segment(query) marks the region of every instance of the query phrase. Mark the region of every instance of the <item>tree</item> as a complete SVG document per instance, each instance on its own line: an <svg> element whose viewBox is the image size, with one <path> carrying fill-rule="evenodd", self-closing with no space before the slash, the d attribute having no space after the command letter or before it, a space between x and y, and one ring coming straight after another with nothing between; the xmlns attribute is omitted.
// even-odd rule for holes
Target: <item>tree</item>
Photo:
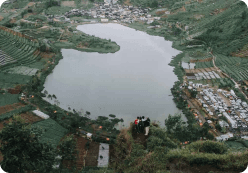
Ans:
<svg viewBox="0 0 248 173"><path fill-rule="evenodd" d="M38 140L42 134L40 129L31 129L31 126L24 122L24 120L19 116L14 116L14 120L7 124L5 122L3 130L0 133L1 146L0 150L3 156L3 160L1 166L5 171L10 173L15 172L23 173L27 170L38 171L36 172L43 173L50 172L54 163L55 157L55 149L51 145L44 143L40 143Z"/></svg>
<svg viewBox="0 0 248 173"><path fill-rule="evenodd" d="M71 136L66 136L63 140L59 145L58 148L59 146L59 151L58 153L62 158L61 162L63 163L64 160L68 161L72 161L72 162L76 160L76 157L75 156L77 155L76 146L76 140L75 140L73 135L69 135Z"/></svg>
<svg viewBox="0 0 248 173"><path fill-rule="evenodd" d="M190 94L191 94L191 98L196 98L197 92L196 90L189 90Z"/></svg>
<svg viewBox="0 0 248 173"><path fill-rule="evenodd" d="M46 94L47 96L48 93L46 89L44 92L44 94Z"/></svg>
<svg viewBox="0 0 248 173"><path fill-rule="evenodd" d="M243 20L247 18L247 13L248 12L244 11L242 13L242 18Z"/></svg>
<svg viewBox="0 0 248 173"><path fill-rule="evenodd" d="M177 128L182 125L181 115L179 114L180 115L171 116L170 113L168 119L165 119L165 125L167 129L167 131L169 134L174 132L176 128Z"/></svg>
<svg viewBox="0 0 248 173"><path fill-rule="evenodd" d="M52 97L49 93L48 98L50 98L52 101Z"/></svg>
<svg viewBox="0 0 248 173"><path fill-rule="evenodd" d="M57 99L57 98L53 93L52 97L55 99Z"/></svg>

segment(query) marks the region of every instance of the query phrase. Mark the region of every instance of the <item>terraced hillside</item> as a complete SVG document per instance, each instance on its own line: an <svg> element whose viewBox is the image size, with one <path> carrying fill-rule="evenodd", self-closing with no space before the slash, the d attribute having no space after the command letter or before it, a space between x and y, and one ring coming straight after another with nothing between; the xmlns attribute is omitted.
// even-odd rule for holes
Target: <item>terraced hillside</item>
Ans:
<svg viewBox="0 0 248 173"><path fill-rule="evenodd" d="M9 68L19 65L23 66L27 66L37 61L38 56L39 58L40 52L38 48L40 43L36 40L23 34L22 34L1 26L0 29L0 72Z"/></svg>

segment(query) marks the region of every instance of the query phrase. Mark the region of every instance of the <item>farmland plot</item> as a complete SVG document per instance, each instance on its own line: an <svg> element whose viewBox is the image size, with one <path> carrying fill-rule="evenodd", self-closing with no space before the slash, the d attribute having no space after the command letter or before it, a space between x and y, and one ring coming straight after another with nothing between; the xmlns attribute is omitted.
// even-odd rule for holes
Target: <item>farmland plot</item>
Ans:
<svg viewBox="0 0 248 173"><path fill-rule="evenodd" d="M26 121L24 122L27 123L32 123L42 120L42 118L41 118L37 116L36 116L30 112L26 112L19 115L19 116ZM12 118L10 118L5 120L4 120L0 122L0 130L2 130L4 126L4 123L9 123Z"/></svg>
<svg viewBox="0 0 248 173"><path fill-rule="evenodd" d="M9 63L17 62L16 61L16 60L10 56L6 54L6 53L1 50L0 51L0 66L5 65Z"/></svg>
<svg viewBox="0 0 248 173"><path fill-rule="evenodd" d="M248 63L248 59L245 58L235 57L226 56L218 54L216 56L216 66L217 66L223 71L233 78L233 79L237 81L242 80L247 80L248 78L248 71L247 67Z"/></svg>
<svg viewBox="0 0 248 173"><path fill-rule="evenodd" d="M11 104L17 103L20 101L18 99L19 95L14 95L7 93L3 94L0 94L0 107L3 106Z"/></svg>
<svg viewBox="0 0 248 173"><path fill-rule="evenodd" d="M40 69L33 68L22 66L16 66L18 67L11 68L4 71L5 72L15 74L26 75L30 76L35 75L35 73Z"/></svg>
<svg viewBox="0 0 248 173"><path fill-rule="evenodd" d="M32 123L32 127L37 127L42 129L44 133L43 134L40 139L40 142L51 143L55 148L59 143L60 139L68 132L68 130L64 128L55 121L50 118L48 119L46 119L33 124Z"/></svg>

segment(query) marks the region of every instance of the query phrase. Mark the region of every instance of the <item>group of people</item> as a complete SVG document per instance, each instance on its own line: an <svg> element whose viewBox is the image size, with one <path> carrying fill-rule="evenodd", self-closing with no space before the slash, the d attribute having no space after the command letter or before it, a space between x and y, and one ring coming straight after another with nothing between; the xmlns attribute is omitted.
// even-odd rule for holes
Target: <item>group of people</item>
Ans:
<svg viewBox="0 0 248 173"><path fill-rule="evenodd" d="M148 116L145 121L145 117L143 116L141 117L136 117L138 118L134 121L136 132L139 133L144 133L145 130L145 135L148 135L149 132L150 120Z"/></svg>

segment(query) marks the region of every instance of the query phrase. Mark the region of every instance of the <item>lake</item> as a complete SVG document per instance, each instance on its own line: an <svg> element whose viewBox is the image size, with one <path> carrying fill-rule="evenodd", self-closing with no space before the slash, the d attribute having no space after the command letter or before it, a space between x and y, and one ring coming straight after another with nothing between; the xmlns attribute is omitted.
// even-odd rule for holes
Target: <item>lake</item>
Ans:
<svg viewBox="0 0 248 173"><path fill-rule="evenodd" d="M55 94L60 102L60 107L66 110L70 107L71 109L87 111L91 112L91 118L95 119L98 116L107 116L112 113L118 118L123 118L124 122L122 125L127 126L136 119L137 116L149 116L152 121L156 120L161 122L161 126L164 127L164 120L171 114L180 113L181 111L177 109L172 99L170 88L172 88L175 81L177 81L177 77L173 72L173 67L169 66L172 56L175 56L181 52L172 48L172 42L166 41L163 37L151 36L146 33L118 24L89 24L77 26L77 29L87 34L93 35L102 38L110 39L115 42L120 46L120 50L115 53L102 54L89 52L82 52L70 49L62 49L63 58L47 78L44 85L49 94ZM183 120L187 120L183 115Z"/></svg>

